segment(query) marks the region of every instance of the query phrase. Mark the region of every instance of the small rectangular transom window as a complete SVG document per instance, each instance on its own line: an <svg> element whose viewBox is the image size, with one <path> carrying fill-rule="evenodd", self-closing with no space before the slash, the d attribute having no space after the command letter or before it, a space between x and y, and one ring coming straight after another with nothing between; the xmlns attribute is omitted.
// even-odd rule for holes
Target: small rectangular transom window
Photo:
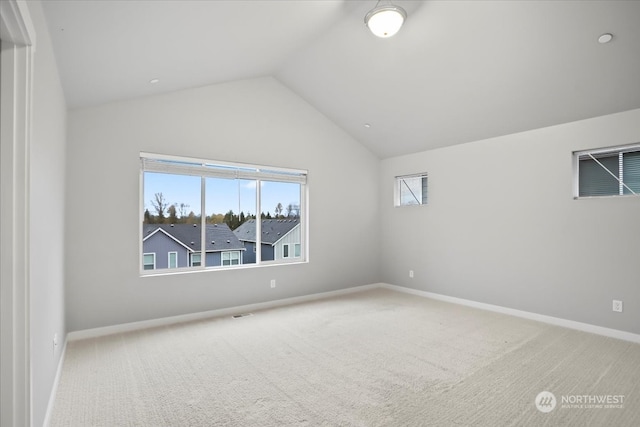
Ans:
<svg viewBox="0 0 640 427"><path fill-rule="evenodd" d="M427 204L427 173L420 173L422 174L405 175L396 177L395 190L395 206L401 206L422 205Z"/></svg>
<svg viewBox="0 0 640 427"><path fill-rule="evenodd" d="M574 152L574 160L576 167L576 172L575 176L576 182L574 193L574 197L591 197L636 195L640 194L640 144L597 150Z"/></svg>

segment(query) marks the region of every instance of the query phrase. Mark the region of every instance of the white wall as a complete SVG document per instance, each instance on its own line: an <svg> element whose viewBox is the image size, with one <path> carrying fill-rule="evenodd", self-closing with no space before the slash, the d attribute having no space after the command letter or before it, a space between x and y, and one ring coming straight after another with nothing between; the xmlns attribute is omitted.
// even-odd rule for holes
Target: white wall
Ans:
<svg viewBox="0 0 640 427"><path fill-rule="evenodd" d="M30 313L32 388L32 405L33 425L42 425L66 334L64 306L65 176L66 136L66 107L46 22L39 2L28 2L29 10L37 33L37 44L34 61L32 133L30 159L30 294L31 302ZM55 350L52 342L54 333L58 333L59 345Z"/></svg>
<svg viewBox="0 0 640 427"><path fill-rule="evenodd" d="M376 262L378 237L375 232L378 220L378 159L304 101L273 78L259 78L71 111L68 120L67 219L66 261L67 271L67 325L72 331L266 301L332 290L375 282L379 276ZM175 155L307 169L310 195L310 262L306 264L140 278L138 273L139 205L139 155L141 151ZM277 279L277 288L270 289L269 279Z"/></svg>
<svg viewBox="0 0 640 427"><path fill-rule="evenodd" d="M611 198L574 200L572 196L572 151L640 142L640 109L627 112L384 160L381 165L380 214L384 221L381 258L382 278L385 282L427 291L636 333L640 331L640 198ZM393 178L397 175L427 171L429 175L429 205L420 207L393 208ZM625 311L621 314L612 312L612 299L623 299ZM415 279L409 279L409 269L415 270Z"/></svg>

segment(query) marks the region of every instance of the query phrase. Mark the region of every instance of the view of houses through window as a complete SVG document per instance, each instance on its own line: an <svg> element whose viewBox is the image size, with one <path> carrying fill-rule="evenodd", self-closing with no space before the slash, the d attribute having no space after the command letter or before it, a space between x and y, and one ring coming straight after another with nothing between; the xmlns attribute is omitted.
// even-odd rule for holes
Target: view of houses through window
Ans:
<svg viewBox="0 0 640 427"><path fill-rule="evenodd" d="M251 264L303 261L305 236L303 232L306 171L247 165L239 165L162 156L142 155L142 221L141 270L195 269L239 266Z"/></svg>

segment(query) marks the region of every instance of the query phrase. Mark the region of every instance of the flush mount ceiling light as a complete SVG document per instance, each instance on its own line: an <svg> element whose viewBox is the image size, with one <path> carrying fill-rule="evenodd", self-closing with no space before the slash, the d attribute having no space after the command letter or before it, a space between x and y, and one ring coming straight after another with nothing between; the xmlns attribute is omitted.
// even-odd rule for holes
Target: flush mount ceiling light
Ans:
<svg viewBox="0 0 640 427"><path fill-rule="evenodd" d="M383 38L387 38L396 34L402 26L407 16L406 12L403 8L391 4L379 5L379 0L375 7L367 13L364 20L366 25L374 35Z"/></svg>

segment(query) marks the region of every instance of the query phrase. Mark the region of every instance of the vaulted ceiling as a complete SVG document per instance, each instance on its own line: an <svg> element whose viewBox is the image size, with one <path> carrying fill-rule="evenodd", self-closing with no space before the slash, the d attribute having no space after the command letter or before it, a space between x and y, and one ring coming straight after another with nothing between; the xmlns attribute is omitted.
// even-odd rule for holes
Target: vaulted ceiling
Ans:
<svg viewBox="0 0 640 427"><path fill-rule="evenodd" d="M43 4L69 109L234 80L271 75L290 88L381 158L395 156L578 120L640 107L640 1L430 1L392 0L408 12L407 22L396 36L383 40L372 35L363 23L364 14L376 5L376 0L228 0L192 1L184 0L72 1L44 0ZM605 45L597 42L602 33L613 33L613 40Z"/></svg>

